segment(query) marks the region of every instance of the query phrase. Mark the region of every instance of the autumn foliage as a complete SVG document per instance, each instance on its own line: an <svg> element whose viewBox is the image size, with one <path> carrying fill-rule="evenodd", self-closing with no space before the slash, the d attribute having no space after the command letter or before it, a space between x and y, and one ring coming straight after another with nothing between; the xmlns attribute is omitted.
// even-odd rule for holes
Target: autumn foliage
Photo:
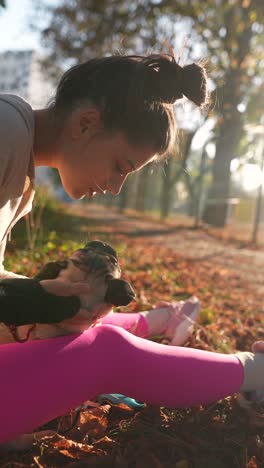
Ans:
<svg viewBox="0 0 264 468"><path fill-rule="evenodd" d="M241 467L255 468L264 466L264 411L260 406L249 412L239 406L235 395L206 407L187 408L182 410L155 407L146 405L144 409L136 411L123 404L114 405L106 401L99 405L94 401L94 407L84 406L76 409L36 430L36 439L31 448L19 454L12 452L2 455L0 467L19 467L38 466L43 468L65 466L70 468L87 466L124 467L226 468ZM237 271L217 265L212 257L201 259L189 258L186 252L166 247L166 236L161 234L158 241L149 235L131 235L123 218L122 231L117 236L117 226L113 223L106 223L99 217L90 221L78 216L78 233L82 232L83 239L102 238L109 240L119 251L125 278L131 282L137 293L137 300L126 308L126 312L145 310L162 300L180 300L195 294L202 302L202 310L192 336L185 346L221 352L233 352L237 350L249 350L255 339L263 339L264 328L262 298L240 273L238 263ZM33 275L43 260L65 256L65 250L74 250L78 237L67 241L60 236L54 236L49 249L39 259L24 255L24 272ZM9 262L15 261L15 254L22 255L14 250L8 254ZM155 341L167 343L165 336L156 336ZM49 431L39 435L40 430Z"/></svg>

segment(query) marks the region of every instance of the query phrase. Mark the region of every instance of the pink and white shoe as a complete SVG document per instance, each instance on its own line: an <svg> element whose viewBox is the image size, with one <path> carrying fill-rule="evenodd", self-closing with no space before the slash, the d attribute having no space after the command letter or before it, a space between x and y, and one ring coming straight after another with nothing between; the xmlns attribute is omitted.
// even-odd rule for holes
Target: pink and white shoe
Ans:
<svg viewBox="0 0 264 468"><path fill-rule="evenodd" d="M170 316L167 323L166 328L163 332L164 335L170 339L170 345L176 346L180 346L184 344L193 332L193 327L196 320L198 316L200 309L200 303L197 297L194 296L184 301L168 303L161 303L157 304L157 307L164 308L167 312L169 308Z"/></svg>
<svg viewBox="0 0 264 468"><path fill-rule="evenodd" d="M192 297L187 300L183 302L177 303L175 305L174 313L172 313L171 317L168 322L166 329L164 333L170 340L170 345L176 346L180 346L184 344L191 335L193 331L194 324L198 316L200 309L200 303L197 297ZM172 303L173 308L174 303Z"/></svg>

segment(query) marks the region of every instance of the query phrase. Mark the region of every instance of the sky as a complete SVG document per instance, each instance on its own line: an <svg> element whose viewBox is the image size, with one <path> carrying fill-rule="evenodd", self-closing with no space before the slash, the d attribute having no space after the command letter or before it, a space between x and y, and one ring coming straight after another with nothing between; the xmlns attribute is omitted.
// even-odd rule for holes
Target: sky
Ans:
<svg viewBox="0 0 264 468"><path fill-rule="evenodd" d="M23 49L30 49L39 50L41 47L39 42L38 35L36 32L31 31L29 26L30 18L33 12L33 6L32 8L33 1L36 5L36 0L12 0L6 0L7 7L0 10L0 51L14 49L18 50ZM54 0L49 0L49 3L54 3Z"/></svg>

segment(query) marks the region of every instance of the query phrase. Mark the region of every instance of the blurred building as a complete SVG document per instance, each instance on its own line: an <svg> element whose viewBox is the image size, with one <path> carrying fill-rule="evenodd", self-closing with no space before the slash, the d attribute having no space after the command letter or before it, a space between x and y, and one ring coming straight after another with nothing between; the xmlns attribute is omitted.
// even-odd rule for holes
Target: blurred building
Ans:
<svg viewBox="0 0 264 468"><path fill-rule="evenodd" d="M15 51L10 51L0 52L0 93L4 93L15 94L21 97L31 104L32 108L38 108L46 105L54 93L54 89L49 81L42 75L40 63L40 56L36 51L30 50L23 50Z"/></svg>
<svg viewBox="0 0 264 468"><path fill-rule="evenodd" d="M40 56L36 51L30 50L23 50L15 51L10 51L0 52L0 94L14 94L19 96L26 100L32 107L34 109L45 107L50 100L54 93L54 88L41 71L40 60ZM46 185L50 181L49 170L43 167L38 167L36 170L36 176L38 184L42 184Z"/></svg>

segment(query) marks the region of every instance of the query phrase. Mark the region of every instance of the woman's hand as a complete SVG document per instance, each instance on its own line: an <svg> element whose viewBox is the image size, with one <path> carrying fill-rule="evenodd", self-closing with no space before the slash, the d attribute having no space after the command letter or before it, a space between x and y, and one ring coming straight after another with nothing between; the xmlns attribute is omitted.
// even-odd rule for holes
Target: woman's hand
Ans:
<svg viewBox="0 0 264 468"><path fill-rule="evenodd" d="M0 321L8 325L14 325L18 326L36 323L47 323L45 324L57 323L75 316L79 311L81 304L80 293L89 291L88 283L73 283L61 279L47 280L42 280L43 285L38 281L34 279L19 279L13 278L0 281Z"/></svg>
<svg viewBox="0 0 264 468"><path fill-rule="evenodd" d="M40 284L45 291L52 294L59 296L75 296L86 295L91 292L90 286L86 283L82 282L72 282L58 278L50 280L44 280L40 281Z"/></svg>

